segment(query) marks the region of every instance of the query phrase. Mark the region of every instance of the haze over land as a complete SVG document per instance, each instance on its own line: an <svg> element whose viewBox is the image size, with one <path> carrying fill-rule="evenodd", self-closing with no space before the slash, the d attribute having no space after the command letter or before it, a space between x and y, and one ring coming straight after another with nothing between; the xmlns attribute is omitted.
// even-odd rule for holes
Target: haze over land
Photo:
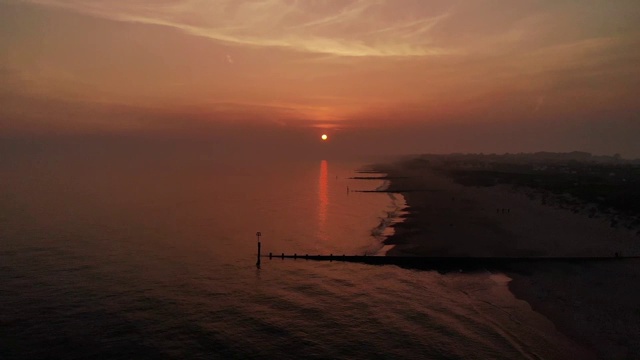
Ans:
<svg viewBox="0 0 640 360"><path fill-rule="evenodd" d="M91 144L96 138L173 139L217 144L220 149L240 149L251 152L268 147L300 152L367 153L577 151L640 157L640 116L637 94L640 89L640 3L634 0L536 1L433 1L411 0L345 1L230 0L210 1L124 1L0 0L0 135L4 139L80 138ZM319 145L319 134L329 132L331 142Z"/></svg>

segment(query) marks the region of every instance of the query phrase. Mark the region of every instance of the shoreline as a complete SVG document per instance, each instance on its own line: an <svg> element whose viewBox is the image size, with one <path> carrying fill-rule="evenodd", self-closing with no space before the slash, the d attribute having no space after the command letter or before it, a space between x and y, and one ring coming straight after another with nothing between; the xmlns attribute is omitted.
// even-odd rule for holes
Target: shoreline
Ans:
<svg viewBox="0 0 640 360"><path fill-rule="evenodd" d="M405 210L407 205L403 195L388 191L391 185L391 181L385 175L378 179L384 181L371 192L381 192L387 195L390 203L388 209L384 211L387 216L379 217L378 225L371 230L371 236L377 239L382 246L373 252L366 252L367 255L385 256L388 251L394 246L385 244L385 240L387 239L395 233L395 225L404 221L404 217L407 213ZM398 194L402 198L398 199ZM372 178L364 178L368 180Z"/></svg>
<svg viewBox="0 0 640 360"><path fill-rule="evenodd" d="M391 256L613 256L617 253L628 255L640 255L640 238L632 231L611 228L605 219L592 218L555 206L543 205L529 198L525 193L503 185L488 187L463 186L429 168L412 168L401 162L375 166L391 178L388 190L403 194L406 204L404 221L392 225L395 232L384 241L385 246L394 246L385 254ZM527 264L503 271L511 280L507 286L515 297L528 303L532 309L546 317L555 324L558 330L601 358L626 359L640 353L640 339L636 338L640 331L640 311L636 304L640 303L640 291L633 288L640 280L640 260L627 260L610 264Z"/></svg>

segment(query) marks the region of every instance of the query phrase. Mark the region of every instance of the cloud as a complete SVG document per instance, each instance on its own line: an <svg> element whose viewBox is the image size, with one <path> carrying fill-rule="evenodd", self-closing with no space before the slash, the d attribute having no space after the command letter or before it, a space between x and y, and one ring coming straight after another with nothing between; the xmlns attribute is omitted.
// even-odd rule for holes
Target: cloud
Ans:
<svg viewBox="0 0 640 360"><path fill-rule="evenodd" d="M538 97L535 108L534 107L534 112L537 112L542 106L544 102L545 97L543 96L539 96L541 97Z"/></svg>
<svg viewBox="0 0 640 360"><path fill-rule="evenodd" d="M79 0L22 0L30 3L61 8L97 17L119 21L167 26L189 34L238 45L261 47L278 47L304 52L354 57L407 57L430 56L448 54L451 50L435 45L430 33L433 28L448 17L447 11L433 12L422 6L408 6L403 10L395 1L379 0L326 1L264 0L249 1L229 0L208 1L202 0L160 1L140 0L83 1ZM397 16L390 16L389 12L395 12ZM404 5L418 4L409 2Z"/></svg>

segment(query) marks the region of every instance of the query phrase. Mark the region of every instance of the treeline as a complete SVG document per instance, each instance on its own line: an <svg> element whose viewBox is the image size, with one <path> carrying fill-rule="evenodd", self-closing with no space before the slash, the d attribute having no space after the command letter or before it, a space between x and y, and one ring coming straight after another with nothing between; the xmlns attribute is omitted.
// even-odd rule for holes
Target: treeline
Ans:
<svg viewBox="0 0 640 360"><path fill-rule="evenodd" d="M601 163L616 164L636 164L640 165L640 159L624 159L620 154L606 155L594 155L588 152L576 151L571 152L546 152L524 153L509 153L499 154L469 153L435 154L424 154L413 158L422 161L449 162L509 162L513 163L528 162L566 163L573 162Z"/></svg>

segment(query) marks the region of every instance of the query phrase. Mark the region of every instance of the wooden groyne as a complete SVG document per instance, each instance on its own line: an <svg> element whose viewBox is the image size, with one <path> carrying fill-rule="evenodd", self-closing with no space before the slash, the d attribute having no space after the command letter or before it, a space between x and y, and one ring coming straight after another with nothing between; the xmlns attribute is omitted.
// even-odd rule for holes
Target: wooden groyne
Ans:
<svg viewBox="0 0 640 360"><path fill-rule="evenodd" d="M352 190L352 192L371 193L401 193L420 192L439 192L439 190L427 189L397 189L393 190L389 189L384 189L386 190Z"/></svg>
<svg viewBox="0 0 640 360"><path fill-rule="evenodd" d="M399 176L356 176L354 177L350 177L347 179L360 180L384 180L401 179L405 179L409 177Z"/></svg>
<svg viewBox="0 0 640 360"><path fill-rule="evenodd" d="M598 257L445 257L381 256L357 255L334 255L286 254L282 253L278 254L269 253L269 255L262 255L272 260L277 259L311 260L316 261L338 261L360 263L374 265L394 265L402 267L427 270L448 271L471 271L483 269L507 269L515 265L521 264L542 263L580 263L617 261L633 259L640 259L640 256L620 256Z"/></svg>

